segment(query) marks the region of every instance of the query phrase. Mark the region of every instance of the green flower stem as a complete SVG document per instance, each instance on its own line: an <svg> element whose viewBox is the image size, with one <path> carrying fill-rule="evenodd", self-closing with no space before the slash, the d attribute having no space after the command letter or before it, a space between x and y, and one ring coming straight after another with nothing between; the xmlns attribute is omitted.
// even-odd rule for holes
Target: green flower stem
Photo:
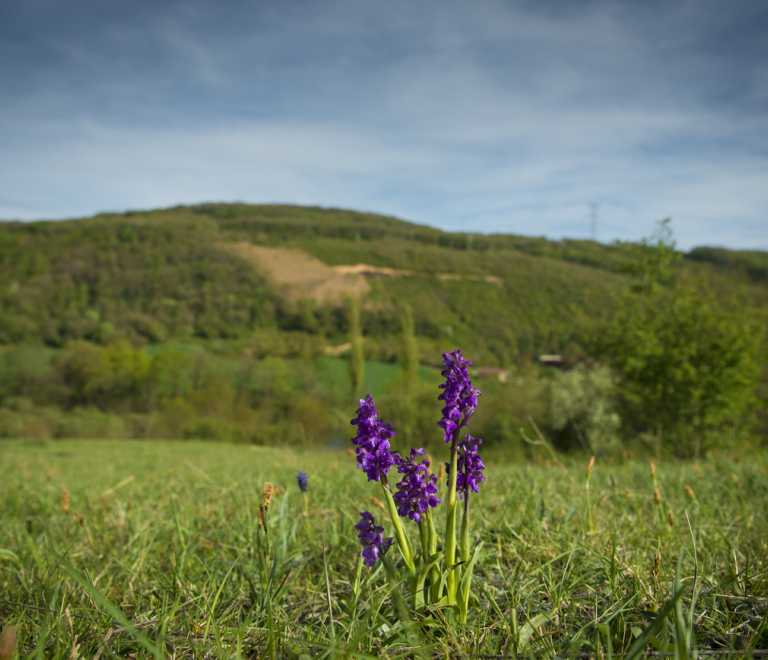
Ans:
<svg viewBox="0 0 768 660"><path fill-rule="evenodd" d="M356 564L355 580L353 586L353 592L356 598L359 594L363 563L362 553L358 552Z"/></svg>
<svg viewBox="0 0 768 660"><path fill-rule="evenodd" d="M430 555L429 550L429 542L427 524L423 515L418 524L420 535L421 546L423 559L421 560L426 564Z"/></svg>
<svg viewBox="0 0 768 660"><path fill-rule="evenodd" d="M361 587L361 581L363 562L361 548L358 548L358 553L357 557L354 582L352 587L354 596L352 603L348 611L353 618L356 616L356 610L360 595Z"/></svg>
<svg viewBox="0 0 768 660"><path fill-rule="evenodd" d="M426 511L429 540L429 544L428 548L431 557L437 553L438 536L437 532L430 509ZM437 603L440 598L440 572L437 565L430 570L431 596L431 603Z"/></svg>
<svg viewBox="0 0 768 660"><path fill-rule="evenodd" d="M421 560L414 572L413 592L415 605L418 609L423 610L428 601L429 592L427 592L426 586L422 589L418 591L418 578L424 565L428 563L429 556L428 549L428 532L426 522L423 516L418 523L421 547Z"/></svg>
<svg viewBox="0 0 768 660"><path fill-rule="evenodd" d="M431 514L431 510L428 509L426 513L428 527L429 539L429 551L432 556L437 552L438 536L435 524L434 519Z"/></svg>
<svg viewBox="0 0 768 660"><path fill-rule="evenodd" d="M311 531L309 517L309 512L308 497L306 492L303 493L306 525L308 540L311 540Z"/></svg>
<svg viewBox="0 0 768 660"><path fill-rule="evenodd" d="M595 521L593 517L590 496L590 478L588 475L586 482L585 490L586 490L587 519L588 527L588 532L595 532L596 530Z"/></svg>
<svg viewBox="0 0 768 660"><path fill-rule="evenodd" d="M469 523L469 487L464 495L464 509L460 535L460 557L462 562L468 562L470 558L470 546Z"/></svg>
<svg viewBox="0 0 768 660"><path fill-rule="evenodd" d="M460 582L458 591L459 621L460 624L466 624L467 620L467 616L469 593L469 584L465 580L466 573L471 570L469 563L470 559L469 515L469 487L464 494L464 508L459 541L460 553L460 558L463 563L457 570Z"/></svg>
<svg viewBox="0 0 768 660"><path fill-rule="evenodd" d="M447 599L449 605L456 605L457 578L456 573L451 568L456 562L456 533L457 499L456 485L457 477L457 448L460 426L454 433L451 449L451 460L450 465L445 542L445 570L450 571L447 578Z"/></svg>
<svg viewBox="0 0 768 660"><path fill-rule="evenodd" d="M382 474L381 482L387 504L388 510L395 532L396 539L402 555L411 576L415 576L415 569L412 551L410 544L401 523L395 502L385 477Z"/></svg>
<svg viewBox="0 0 768 660"><path fill-rule="evenodd" d="M269 558L270 552L270 542L269 525L268 508L264 513L264 523L263 527L265 536L265 556Z"/></svg>

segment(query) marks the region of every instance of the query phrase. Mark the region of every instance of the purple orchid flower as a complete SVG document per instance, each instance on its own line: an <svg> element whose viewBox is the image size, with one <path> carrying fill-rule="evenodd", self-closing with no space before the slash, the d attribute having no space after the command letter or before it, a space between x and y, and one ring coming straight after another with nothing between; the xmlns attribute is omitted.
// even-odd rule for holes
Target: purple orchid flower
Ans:
<svg viewBox="0 0 768 660"><path fill-rule="evenodd" d="M356 446L357 464L368 476L369 481L379 481L395 463L390 448L389 438L393 437L395 433L390 425L382 423L378 418L373 399L369 393L365 399L359 399L360 407L357 411L358 416L350 422L358 427L358 434L351 440Z"/></svg>
<svg viewBox="0 0 768 660"><path fill-rule="evenodd" d="M424 450L411 448L410 459L403 459L396 451L394 455L399 473L405 476L397 485L398 492L393 496L398 508L398 512L401 517L407 517L417 523L421 521L421 516L426 512L429 506L435 507L442 501L436 497L437 489L437 475L429 475L430 461L426 459L417 464L416 457L424 455Z"/></svg>
<svg viewBox="0 0 768 660"><path fill-rule="evenodd" d="M456 489L460 498L471 489L474 493L479 493L479 483L485 482L485 477L483 473L485 466L478 450L482 440L467 434L464 440L458 444L457 469ZM446 463L446 469L450 473L450 464Z"/></svg>
<svg viewBox="0 0 768 660"><path fill-rule="evenodd" d="M446 367L440 374L446 378L446 382L438 386L445 391L439 395L438 399L444 401L446 405L442 410L443 418L437 424L443 428L445 433L444 438L445 442L452 442L454 432L462 426L466 426L478 404L477 397L481 395L481 390L472 387L466 367L471 366L473 362L466 360L458 349L452 353L443 353L443 366Z"/></svg>
<svg viewBox="0 0 768 660"><path fill-rule="evenodd" d="M360 522L355 527L358 531L359 544L363 547L362 554L364 562L369 567L373 568L379 558L384 556L392 544L394 539L391 537L385 539L382 535L384 528L375 524L374 516L369 511L360 512L361 518Z"/></svg>

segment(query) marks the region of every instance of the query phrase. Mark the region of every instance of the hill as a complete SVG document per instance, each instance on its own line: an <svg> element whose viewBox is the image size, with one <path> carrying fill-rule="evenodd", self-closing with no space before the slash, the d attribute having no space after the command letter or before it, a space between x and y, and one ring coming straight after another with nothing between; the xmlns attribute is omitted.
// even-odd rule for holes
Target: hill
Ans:
<svg viewBox="0 0 768 660"><path fill-rule="evenodd" d="M473 421L473 433L522 456L532 451L521 439L519 429L534 437L533 421L563 449L583 445L552 411L557 387L560 404L569 397L566 381L538 365L539 355L557 353L575 359L584 357L603 321L612 316L616 295L634 282L632 246L511 236L449 233L387 217L332 209L232 204L210 204L53 222L0 223L0 437L203 438L267 444L341 442L354 407L349 367L350 325L358 308L367 367L355 377L361 389L374 394L384 416L397 428L400 440L441 448L437 421L422 414L434 404L441 353L460 347L474 362L483 403ZM738 298L768 308L767 254L698 247L674 264L674 278L698 277L727 307ZM600 409L615 399L611 384L595 369L589 401ZM648 429L623 417L622 442L630 443Z"/></svg>
<svg viewBox="0 0 768 660"><path fill-rule="evenodd" d="M461 344L489 366L506 365L544 353L578 352L584 320L604 317L614 291L628 284L628 255L620 246L583 241L554 241L516 236L450 233L384 216L342 210L269 205L207 204L200 206L100 215L82 220L0 224L0 343L40 343L57 348L76 338L105 343L122 337L150 344L176 339L257 341L277 333L297 333L339 344L346 338L346 317L340 307L344 295L363 295L363 326L369 357L394 360L402 303L412 306L418 340L437 350ZM713 288L725 292L740 288L757 300L766 299L768 255L697 247L677 269L707 276ZM333 297L319 296L309 280L301 281L309 256L314 257L315 285L321 267L357 266L357 271L331 271L336 277ZM304 266L284 268L294 279L293 285L275 274L274 263L285 263L285 251L271 266L263 251L247 254L248 245L290 250Z"/></svg>

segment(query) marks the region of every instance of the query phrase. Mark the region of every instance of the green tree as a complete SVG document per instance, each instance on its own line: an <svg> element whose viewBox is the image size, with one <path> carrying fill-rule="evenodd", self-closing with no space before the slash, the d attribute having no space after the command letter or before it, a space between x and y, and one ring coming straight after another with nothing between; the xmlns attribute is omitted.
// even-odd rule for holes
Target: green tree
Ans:
<svg viewBox="0 0 768 660"><path fill-rule="evenodd" d="M659 222L656 229L650 238L643 238L639 244L622 244L624 251L630 259L622 269L637 276L637 280L633 284L631 288L632 292L651 294L659 292L662 286L668 283L672 276L671 266L682 257L676 249L676 244L671 226L671 218L667 218Z"/></svg>
<svg viewBox="0 0 768 660"><path fill-rule="evenodd" d="M297 424L302 445L310 445L318 443L326 439L333 429L333 418L324 405L314 397L305 395L298 398L292 403L289 416Z"/></svg>
<svg viewBox="0 0 768 660"><path fill-rule="evenodd" d="M674 242L666 220L651 241L644 241L639 248L638 283L616 300L616 314L600 334L598 350L621 375L621 389L627 411L624 416L635 432L645 430L657 434L674 453L697 456L719 434L745 432L753 421L758 402L756 391L761 364L759 358L764 329L758 312L735 299L726 308L701 281L681 277L673 286L662 286L669 278L669 267L674 259Z"/></svg>
<svg viewBox="0 0 768 660"><path fill-rule="evenodd" d="M107 346L104 354L112 373L112 399L126 402L129 398L135 401L147 393L149 382L150 359L144 350L134 347L125 340L121 340Z"/></svg>
<svg viewBox="0 0 768 660"><path fill-rule="evenodd" d="M349 332L351 347L349 354L351 379L352 383L353 396L360 398L363 394L365 373L365 360L363 348L363 341L360 318L360 301L356 298L350 298L348 302L348 312Z"/></svg>
<svg viewBox="0 0 768 660"><path fill-rule="evenodd" d="M412 389L416 383L418 378L419 358L417 341L415 335L413 317L411 307L407 303L402 306L401 318L402 330L402 340L403 344L402 349L403 379L406 389Z"/></svg>
<svg viewBox="0 0 768 660"><path fill-rule="evenodd" d="M192 387L191 369L194 361L187 353L172 347L165 347L152 356L148 370L148 379L154 385L155 393L161 397L176 397L186 394Z"/></svg>
<svg viewBox="0 0 768 660"><path fill-rule="evenodd" d="M103 348L82 340L76 340L68 343L64 349L54 360L54 369L69 390L71 405L94 405L111 383L112 371Z"/></svg>

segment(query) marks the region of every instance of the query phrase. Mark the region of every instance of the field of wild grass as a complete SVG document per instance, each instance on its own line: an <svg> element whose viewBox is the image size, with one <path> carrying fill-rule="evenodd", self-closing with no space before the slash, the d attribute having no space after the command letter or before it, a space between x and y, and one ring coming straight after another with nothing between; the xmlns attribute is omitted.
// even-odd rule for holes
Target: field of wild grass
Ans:
<svg viewBox="0 0 768 660"><path fill-rule="evenodd" d="M465 628L451 623L439 609L404 624L396 606L401 593L393 591L381 568L364 569L359 589L354 591L359 511L372 510L391 534L387 518L370 497L381 497L345 452L297 451L195 442L0 441L0 628L15 628L17 658L174 658L445 657L560 656L610 658L646 642L645 653L672 654L675 625L692 627L698 655L760 654L768 648L768 454L744 447L739 455L712 456L700 462L659 462L654 485L648 460L598 461L590 481L588 510L585 486L587 461L526 465L501 464L487 457L486 481L473 501L473 534L486 542L473 587L477 599ZM264 542L257 514L265 481L276 485L269 516L271 547L267 572L259 564L257 550ZM300 469L310 475L306 506L295 479ZM10 653L11 632L4 633L0 654Z"/></svg>

